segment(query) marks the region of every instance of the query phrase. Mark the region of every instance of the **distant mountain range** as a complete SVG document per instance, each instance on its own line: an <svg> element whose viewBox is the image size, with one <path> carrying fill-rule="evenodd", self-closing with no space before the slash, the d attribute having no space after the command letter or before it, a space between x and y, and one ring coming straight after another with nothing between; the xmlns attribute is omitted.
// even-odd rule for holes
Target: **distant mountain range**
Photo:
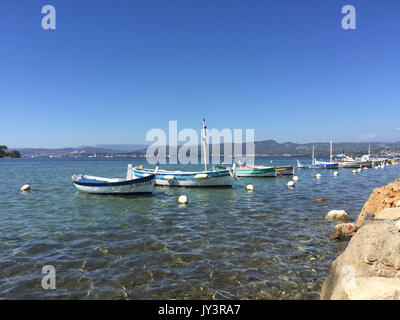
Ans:
<svg viewBox="0 0 400 320"><path fill-rule="evenodd" d="M323 142L302 144L292 143L291 142L279 143L274 140L255 141L255 155L263 155L300 156L311 155L313 147L314 146L316 156L328 156L330 152L330 142ZM368 153L369 147L371 152L371 153L390 152L400 152L400 141L392 143L380 142L363 143L355 142L333 143L333 154L338 154L345 153L349 155L353 154ZM134 153L144 155L146 150L139 150ZM246 148L245 144L242 144L242 153L246 153ZM223 145L221 143L220 148L221 155L224 152ZM201 146L198 146L198 155L201 151ZM209 152L212 152L212 146L210 146ZM167 153L169 152L167 147Z"/></svg>
<svg viewBox="0 0 400 320"><path fill-rule="evenodd" d="M302 144L292 143L291 142L279 143L273 140L266 140L264 141L259 141L255 143L255 149L257 154L286 155L311 155L313 146L315 146L315 155L329 155L330 149L330 142L323 142ZM339 154L344 153L348 154L355 153L367 153L370 146L371 153L384 152L390 152L400 151L400 141L398 142L391 143L381 142L370 142L372 143L364 142L361 143L357 142L351 142L333 143L333 154Z"/></svg>
<svg viewBox="0 0 400 320"><path fill-rule="evenodd" d="M24 156L84 156L96 154L98 155L129 154L139 156L145 156L147 146L139 144L101 144L94 147L90 146L74 147L53 149L41 148L9 148L10 151L17 150ZM305 155L310 155L314 145L316 156L324 156L329 155L329 142L310 143L304 144L290 143L292 142L279 143L274 140L255 141L255 153L258 155L294 155L298 156ZM400 152L400 141L391 143L385 142L378 142L364 143L355 142L333 143L333 154L345 153L347 154L362 153L367 153L370 145L371 153L384 152ZM243 153L245 153L245 143L242 146ZM221 144L220 149L223 154L223 148ZM199 146L199 153L201 147ZM210 145L210 152L212 147Z"/></svg>
<svg viewBox="0 0 400 320"><path fill-rule="evenodd" d="M119 152L133 152L138 150L142 150L147 148L147 145L143 144L100 144L95 146L97 148L101 148L118 151Z"/></svg>
<svg viewBox="0 0 400 320"><path fill-rule="evenodd" d="M110 144L102 144L94 147L90 146L71 147L50 149L51 148L9 148L9 150L18 150L24 156L47 156L51 155L55 156L80 155L107 154L118 154L129 153L134 152L138 150L143 150L148 147L146 145L134 144L135 145L125 144L127 145L121 144L116 145Z"/></svg>

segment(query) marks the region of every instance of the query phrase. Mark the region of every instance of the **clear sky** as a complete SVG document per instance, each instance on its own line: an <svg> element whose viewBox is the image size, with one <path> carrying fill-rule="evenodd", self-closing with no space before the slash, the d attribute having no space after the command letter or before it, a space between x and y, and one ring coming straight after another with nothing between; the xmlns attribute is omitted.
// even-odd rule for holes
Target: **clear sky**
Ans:
<svg viewBox="0 0 400 320"><path fill-rule="evenodd" d="M400 141L400 1L396 0L291 0L270 1L264 0L145 0L107 1L45 0L1 0L0 6L0 143L13 147L55 147L117 143L144 143L147 131L153 128L168 129L168 120L177 120L180 128L201 129L201 120L205 116L209 128L254 128L256 140L274 139L279 142L356 141ZM356 30L345 30L341 28L342 6L352 4L356 10ZM42 30L42 6L52 4L56 10L56 30Z"/></svg>

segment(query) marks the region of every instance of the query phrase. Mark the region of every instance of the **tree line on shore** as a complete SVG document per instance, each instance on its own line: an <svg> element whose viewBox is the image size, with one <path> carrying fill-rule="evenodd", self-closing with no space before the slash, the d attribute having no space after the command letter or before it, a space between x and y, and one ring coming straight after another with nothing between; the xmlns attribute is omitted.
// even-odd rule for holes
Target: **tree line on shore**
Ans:
<svg viewBox="0 0 400 320"><path fill-rule="evenodd" d="M20 152L16 150L15 150L8 152L7 151L8 147L4 145L0 145L0 158L20 158L21 156Z"/></svg>

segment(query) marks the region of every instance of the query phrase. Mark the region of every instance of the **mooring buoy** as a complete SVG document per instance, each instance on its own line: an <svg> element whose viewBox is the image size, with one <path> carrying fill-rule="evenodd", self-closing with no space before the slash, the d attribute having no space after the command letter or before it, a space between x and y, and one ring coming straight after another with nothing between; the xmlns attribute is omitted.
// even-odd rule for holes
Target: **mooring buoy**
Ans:
<svg viewBox="0 0 400 320"><path fill-rule="evenodd" d="M249 191L254 191L254 186L251 184L250 184L246 186L246 190Z"/></svg>
<svg viewBox="0 0 400 320"><path fill-rule="evenodd" d="M178 197L178 203L181 204L187 204L188 202L188 197L186 195L182 195Z"/></svg>
<svg viewBox="0 0 400 320"><path fill-rule="evenodd" d="M26 184L22 186L20 190L23 191L27 191L31 190L31 186L28 184Z"/></svg>

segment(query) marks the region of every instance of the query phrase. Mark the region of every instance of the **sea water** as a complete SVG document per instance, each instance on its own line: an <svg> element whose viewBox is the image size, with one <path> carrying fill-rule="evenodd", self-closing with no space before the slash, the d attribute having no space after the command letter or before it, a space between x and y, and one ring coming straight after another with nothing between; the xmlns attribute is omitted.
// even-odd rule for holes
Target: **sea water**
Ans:
<svg viewBox="0 0 400 320"><path fill-rule="evenodd" d="M400 176L400 164L377 170L371 169L355 174L350 170L340 170L340 175L334 178L332 170L296 170L300 180L292 190L286 186L291 177L263 178L240 178L231 189L193 189L156 187L153 196L110 196L79 193L71 184L71 175L80 173L109 177L125 176L128 163L147 167L145 159L125 158L96 158L0 159L0 298L7 299L208 299L317 299L322 283L327 276L332 262L346 248L347 240L335 241L329 239L336 223L325 219L326 213L333 209L344 209L354 221L374 188L382 186ZM46 290L42 288L42 268L46 265L54 266L56 273L56 289ZM271 165L295 165L295 159L286 157L256 158L256 164ZM20 188L24 183L42 189L49 189L68 185L62 190L21 192ZM202 170L202 165L167 165L162 167L184 170ZM178 206L177 197L184 194L189 197L189 205ZM246 184L254 184L254 192L245 191ZM313 198L327 198L327 202L314 202ZM315 179L315 173L321 173L322 179Z"/></svg>

